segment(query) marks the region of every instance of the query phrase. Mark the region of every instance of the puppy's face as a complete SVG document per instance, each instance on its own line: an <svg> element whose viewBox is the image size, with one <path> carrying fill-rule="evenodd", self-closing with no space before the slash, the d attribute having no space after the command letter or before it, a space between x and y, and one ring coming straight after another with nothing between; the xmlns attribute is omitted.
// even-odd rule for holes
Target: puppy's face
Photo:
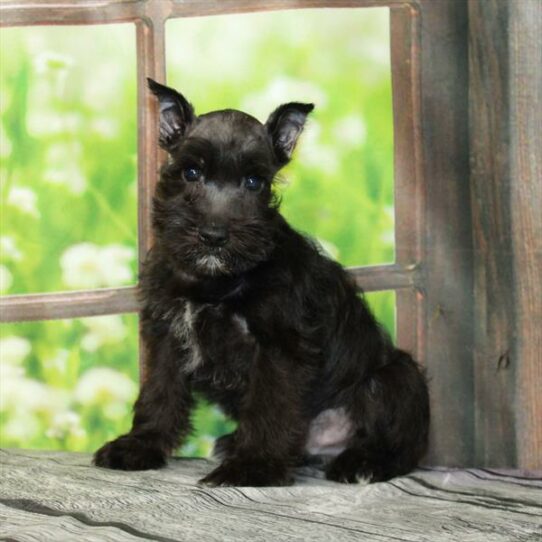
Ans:
<svg viewBox="0 0 542 542"><path fill-rule="evenodd" d="M149 80L150 88L160 101L160 145L170 153L170 160L163 170L155 199L154 222L156 233L174 264L184 271L197 276L234 275L250 269L266 259L273 247L273 221L276 215L272 194L272 181L279 169L288 162L312 105L295 103L284 104L272 113L265 125L249 115L235 110L218 111L196 116L191 105L174 90Z"/></svg>

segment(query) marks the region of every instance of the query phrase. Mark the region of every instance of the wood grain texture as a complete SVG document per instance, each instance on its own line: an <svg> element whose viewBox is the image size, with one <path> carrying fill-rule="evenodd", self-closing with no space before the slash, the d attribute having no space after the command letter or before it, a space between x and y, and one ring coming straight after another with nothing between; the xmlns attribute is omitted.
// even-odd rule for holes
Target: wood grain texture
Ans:
<svg viewBox="0 0 542 542"><path fill-rule="evenodd" d="M173 5L171 11L171 17L203 15L212 15L232 13L254 12L297 9L324 8L357 8L415 6L419 4L420 0L173 0Z"/></svg>
<svg viewBox="0 0 542 542"><path fill-rule="evenodd" d="M421 284L420 271L419 267L414 264L392 264L388 265L374 266L352 267L348 268L348 272L354 277L358 286L366 292L403 289L410 290Z"/></svg>
<svg viewBox="0 0 542 542"><path fill-rule="evenodd" d="M82 291L64 292L41 294L19 295L0 296L0 322L64 319L77 317L134 312L138 311L139 306L135 287L122 287Z"/></svg>
<svg viewBox="0 0 542 542"><path fill-rule="evenodd" d="M417 5L420 0L39 0L1 0L0 5L0 26L9 26L47 24L95 24L118 23L142 19L151 20L155 12L159 11L168 18L279 10L311 8L354 8Z"/></svg>
<svg viewBox="0 0 542 542"><path fill-rule="evenodd" d="M516 340L512 363L516 362L516 401L515 405L517 448L517 464L525 468L542 469L542 223L542 3L538 0L525 0L509 3L510 15L509 35L510 89L510 123L511 139L510 156L512 179L511 196L514 275Z"/></svg>
<svg viewBox="0 0 542 542"><path fill-rule="evenodd" d="M474 450L472 340L473 317L472 254L472 241L470 207L468 127L468 19L466 0L425 1L421 4L420 71L421 134L425 213L422 262L425 279L423 294L426 303L423 328L426 335L423 358L427 366L431 398L432 425L428 458L431 464L442 464L448 466L473 466Z"/></svg>
<svg viewBox="0 0 542 542"><path fill-rule="evenodd" d="M469 4L469 26L471 183L474 250L475 290L475 386L476 464L486 466L517 465L532 468L542 468L542 328L542 152L542 48L539 43L542 32L542 3L537 0L517 2L494 0L483 2L471 0Z"/></svg>
<svg viewBox="0 0 542 542"><path fill-rule="evenodd" d="M56 452L0 451L0 537L4 540L55 542L67 540L116 541L154 540L171 542L201 540L222 542L257 541L379 541L456 542L463 539L472 542L522 542L542 538L542 474L511 471L420 469L409 475L384 483L348 486L323 480L320 470L306 468L298 471L296 485L286 488L200 488L195 482L212 467L210 461L195 459L175 459L165 470L137 472L110 471L90 466L90 455Z"/></svg>
<svg viewBox="0 0 542 542"><path fill-rule="evenodd" d="M32 0L28 1L16 1L0 2L0 26L44 25L97 24L119 23L132 21L145 16L145 2L139 0L127 1L107 0L41 1Z"/></svg>
<svg viewBox="0 0 542 542"><path fill-rule="evenodd" d="M97 290L21 295L0 296L0 322L8 322L61 319L110 314L138 312L137 287L122 287ZM419 270L416 265L405 265L392 264L379 266L353 267L349 269L359 287L368 292L395 289L409 289L415 287L420 283ZM149 220L140 220L140 248L142 256L150 246L152 239ZM147 197L147 203L141 205L150 213L151 198L154 182L149 176L144 178L141 183L141 197Z"/></svg>
<svg viewBox="0 0 542 542"><path fill-rule="evenodd" d="M422 169L422 160L419 71L420 22L419 9L404 5L390 9L390 49L391 55L394 133L394 192L395 214L395 246L396 260L398 264L411 265L415 261L418 274L418 279L412 288L396 292L396 327L397 345L412 354L422 365L426 365L425 352L424 314L425 304L421 287L423 286L422 241L424 233L424 189Z"/></svg>
<svg viewBox="0 0 542 542"><path fill-rule="evenodd" d="M138 114L138 250L140 271L153 242L152 219L152 202L161 165L166 159L165 152L161 150L158 143L159 109L158 102L148 89L147 78L151 78L162 83L166 83L165 32L165 23L168 5L154 2L147 7L147 15L145 19L138 20L136 24L137 70ZM141 384L145 380L148 351L140 333L139 342L139 375Z"/></svg>
<svg viewBox="0 0 542 542"><path fill-rule="evenodd" d="M507 0L491 0L487 2L469 1L469 99L472 212L474 249L475 311L474 325L475 415L475 433L476 461L481 466L516 465L516 443L514 421L515 363L509 363L514 340L513 277L510 195L509 68L507 54L508 4Z"/></svg>

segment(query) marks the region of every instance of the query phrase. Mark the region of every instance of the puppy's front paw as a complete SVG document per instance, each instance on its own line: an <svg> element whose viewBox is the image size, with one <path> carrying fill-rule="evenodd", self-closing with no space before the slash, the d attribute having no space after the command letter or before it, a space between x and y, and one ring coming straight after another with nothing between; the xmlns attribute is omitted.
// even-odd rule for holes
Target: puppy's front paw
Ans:
<svg viewBox="0 0 542 542"><path fill-rule="evenodd" d="M252 487L273 486L285 486L293 484L293 479L287 466L277 462L267 462L264 460L247 460L234 459L227 460L205 477L198 482L201 484L211 486L248 486Z"/></svg>
<svg viewBox="0 0 542 542"><path fill-rule="evenodd" d="M340 454L327 466L325 474L328 480L344 483L352 484L362 482L367 482L371 483L385 480L386 478L380 466L369 462L363 455L352 450L347 449Z"/></svg>
<svg viewBox="0 0 542 542"><path fill-rule="evenodd" d="M94 454L93 462L96 466L106 468L124 470L141 470L156 469L162 467L166 464L166 457L162 450L155 445L144 440L130 435L124 435L113 441L107 443Z"/></svg>

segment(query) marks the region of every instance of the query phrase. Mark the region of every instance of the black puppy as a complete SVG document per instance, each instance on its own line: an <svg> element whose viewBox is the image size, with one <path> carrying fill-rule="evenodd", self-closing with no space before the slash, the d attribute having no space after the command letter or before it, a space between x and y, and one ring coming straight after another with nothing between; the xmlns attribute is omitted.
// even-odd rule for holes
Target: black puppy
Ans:
<svg viewBox="0 0 542 542"><path fill-rule="evenodd" d="M263 486L291 484L291 469L315 453L334 456L325 469L328 479L355 483L360 477L376 482L411 471L426 451L429 418L428 395L425 379L410 355L395 348L373 317L348 274L338 264L325 257L311 241L292 229L279 213L271 186L276 173L288 162L313 104L290 103L279 106L264 124L237 110L215 111L198 117L184 96L149 79L149 86L160 102L160 145L170 153L169 163L163 167L154 202L153 222L156 242L147 259L141 279L143 340L147 351L148 373L136 403L132 431L103 446L95 455L96 466L130 470L159 468L191 430L190 418L194 391L200 392L239 422L236 432L219 438L215 448L223 462L202 480L202 484Z"/></svg>

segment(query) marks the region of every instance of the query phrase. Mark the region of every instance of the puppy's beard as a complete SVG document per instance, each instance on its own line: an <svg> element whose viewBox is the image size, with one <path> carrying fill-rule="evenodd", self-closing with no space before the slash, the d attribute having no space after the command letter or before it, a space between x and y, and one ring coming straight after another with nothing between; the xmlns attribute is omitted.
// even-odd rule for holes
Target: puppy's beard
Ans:
<svg viewBox="0 0 542 542"><path fill-rule="evenodd" d="M212 254L208 255L202 256L197 259L196 264L198 271L211 275L215 275L227 272L227 267L225 263L219 256Z"/></svg>

